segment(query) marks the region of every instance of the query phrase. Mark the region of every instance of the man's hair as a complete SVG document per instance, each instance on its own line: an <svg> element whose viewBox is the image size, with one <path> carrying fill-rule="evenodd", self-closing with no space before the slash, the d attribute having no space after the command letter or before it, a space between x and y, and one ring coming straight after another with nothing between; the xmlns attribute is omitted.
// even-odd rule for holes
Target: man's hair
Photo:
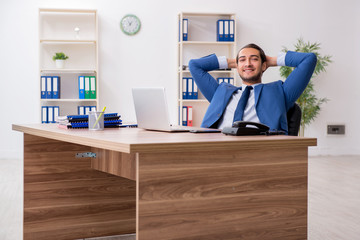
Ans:
<svg viewBox="0 0 360 240"><path fill-rule="evenodd" d="M260 54L261 62L262 60L261 64L262 63L266 62L266 57L265 53L262 48L261 48L257 45L253 43L249 43L251 44L248 44L241 48L238 53L236 57L236 63L238 63L239 55L240 51L246 48L253 48L258 50Z"/></svg>

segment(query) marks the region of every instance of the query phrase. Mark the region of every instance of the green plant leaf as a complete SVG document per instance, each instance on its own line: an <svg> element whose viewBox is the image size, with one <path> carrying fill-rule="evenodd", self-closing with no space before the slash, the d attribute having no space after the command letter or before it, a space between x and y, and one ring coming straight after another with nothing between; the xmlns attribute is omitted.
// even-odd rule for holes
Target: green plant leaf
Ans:
<svg viewBox="0 0 360 240"><path fill-rule="evenodd" d="M306 88L302 94L297 101L302 111L301 125L303 128L308 125L316 118L319 113L321 109L321 105L330 100L326 98L317 98L316 93L312 79ZM317 57L317 62L312 78L313 79L317 77L321 73L326 71L326 67L332 62L330 55L323 56L319 53L320 47L320 43L315 42L315 43L306 42L300 37L294 45L294 51L299 52L310 52L314 53ZM280 76L286 79L290 75L294 68L285 66L279 68ZM281 51L286 52L289 50L285 47Z"/></svg>
<svg viewBox="0 0 360 240"><path fill-rule="evenodd" d="M59 53L55 53L55 54L53 57L54 62L56 60L65 60L69 58L69 57L62 52L57 52Z"/></svg>

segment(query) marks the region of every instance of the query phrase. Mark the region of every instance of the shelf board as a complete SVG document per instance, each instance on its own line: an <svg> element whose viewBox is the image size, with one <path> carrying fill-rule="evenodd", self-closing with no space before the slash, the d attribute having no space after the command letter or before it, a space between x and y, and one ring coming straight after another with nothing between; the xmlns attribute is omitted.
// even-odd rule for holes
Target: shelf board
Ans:
<svg viewBox="0 0 360 240"><path fill-rule="evenodd" d="M204 103L208 103L208 100L206 99L180 99L177 101L181 101L185 103L188 102L195 102Z"/></svg>
<svg viewBox="0 0 360 240"><path fill-rule="evenodd" d="M98 11L94 9L52 9L42 8L44 9L39 9L39 12L42 13L49 13L53 12L54 13L87 13L94 14Z"/></svg>
<svg viewBox="0 0 360 240"><path fill-rule="evenodd" d="M203 44L208 45L235 45L235 42L231 41L227 42L211 41L182 41L178 42L178 44L189 45L205 45Z"/></svg>
<svg viewBox="0 0 360 240"><path fill-rule="evenodd" d="M96 99L41 99L41 102L95 102L98 100Z"/></svg>
<svg viewBox="0 0 360 240"><path fill-rule="evenodd" d="M40 39L40 43L47 44L96 44L96 40L92 39L85 39L81 40L75 39Z"/></svg>
<svg viewBox="0 0 360 240"><path fill-rule="evenodd" d="M230 74L235 72L232 70L212 70L214 71L209 71L209 73L230 73ZM188 70L179 70L179 74L180 72L185 73L190 73L190 71Z"/></svg>
<svg viewBox="0 0 360 240"><path fill-rule="evenodd" d="M237 15L234 13L216 13L218 12L209 13L193 12L182 12L182 15L185 16L227 16L229 17Z"/></svg>
<svg viewBox="0 0 360 240"><path fill-rule="evenodd" d="M97 71L93 69L61 69L55 68L53 69L42 69L41 68L40 73L51 73L55 72L60 73L96 73Z"/></svg>

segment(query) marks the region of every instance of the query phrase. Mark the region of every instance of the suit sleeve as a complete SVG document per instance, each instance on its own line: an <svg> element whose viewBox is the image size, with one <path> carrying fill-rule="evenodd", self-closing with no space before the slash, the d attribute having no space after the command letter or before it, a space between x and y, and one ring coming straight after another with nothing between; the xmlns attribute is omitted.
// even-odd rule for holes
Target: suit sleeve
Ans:
<svg viewBox="0 0 360 240"><path fill-rule="evenodd" d="M217 56L214 54L208 56L197 59L193 59L189 61L189 69L191 74L199 88L202 93L210 103L216 90L219 85L215 79L208 73L209 71L219 69L219 64Z"/></svg>
<svg viewBox="0 0 360 240"><path fill-rule="evenodd" d="M290 108L293 104L300 96L303 92L308 84L314 71L316 65L317 59L316 55L313 53L304 53L288 51L285 57L285 62L286 66L293 67L295 68L285 81L283 85L285 95L287 104L287 108Z"/></svg>

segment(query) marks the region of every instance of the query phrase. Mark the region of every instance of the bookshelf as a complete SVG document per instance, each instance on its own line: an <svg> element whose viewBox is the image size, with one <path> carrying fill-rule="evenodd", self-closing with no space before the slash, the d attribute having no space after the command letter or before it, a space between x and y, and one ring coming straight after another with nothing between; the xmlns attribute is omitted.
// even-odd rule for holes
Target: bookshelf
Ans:
<svg viewBox="0 0 360 240"><path fill-rule="evenodd" d="M68 9L39 9L39 79L38 79L40 90L39 96L40 100L40 109L44 106L59 106L59 115L71 115L78 114L78 106L95 106L99 109L99 77L98 64L98 18L96 10ZM55 99L48 98L46 99L41 98L41 76L60 76L60 82L59 86L60 94L60 99ZM79 76L95 76L96 80L96 99L79 99ZM70 57L66 60L64 68L57 68L52 58L56 52L63 52Z"/></svg>
<svg viewBox="0 0 360 240"><path fill-rule="evenodd" d="M178 14L179 32L177 48L178 52L177 71L177 82L178 94L177 99L179 111L178 112L178 116L179 124L182 125L183 113L183 106L192 106L193 126L200 127L204 115L209 104L198 89L198 99L183 99L182 95L183 89L182 78L192 77L188 68L183 69L183 65L188 66L189 59L198 58L214 53L220 56L225 56L229 58L235 58L237 52L236 45L236 15L232 13L206 13L182 12ZM234 41L217 41L217 20L221 19L234 20ZM210 73L215 79L220 78L233 78L236 86L238 81L236 71L234 68L233 70L223 70L213 71ZM187 41L183 41L183 19L188 19L188 37Z"/></svg>

